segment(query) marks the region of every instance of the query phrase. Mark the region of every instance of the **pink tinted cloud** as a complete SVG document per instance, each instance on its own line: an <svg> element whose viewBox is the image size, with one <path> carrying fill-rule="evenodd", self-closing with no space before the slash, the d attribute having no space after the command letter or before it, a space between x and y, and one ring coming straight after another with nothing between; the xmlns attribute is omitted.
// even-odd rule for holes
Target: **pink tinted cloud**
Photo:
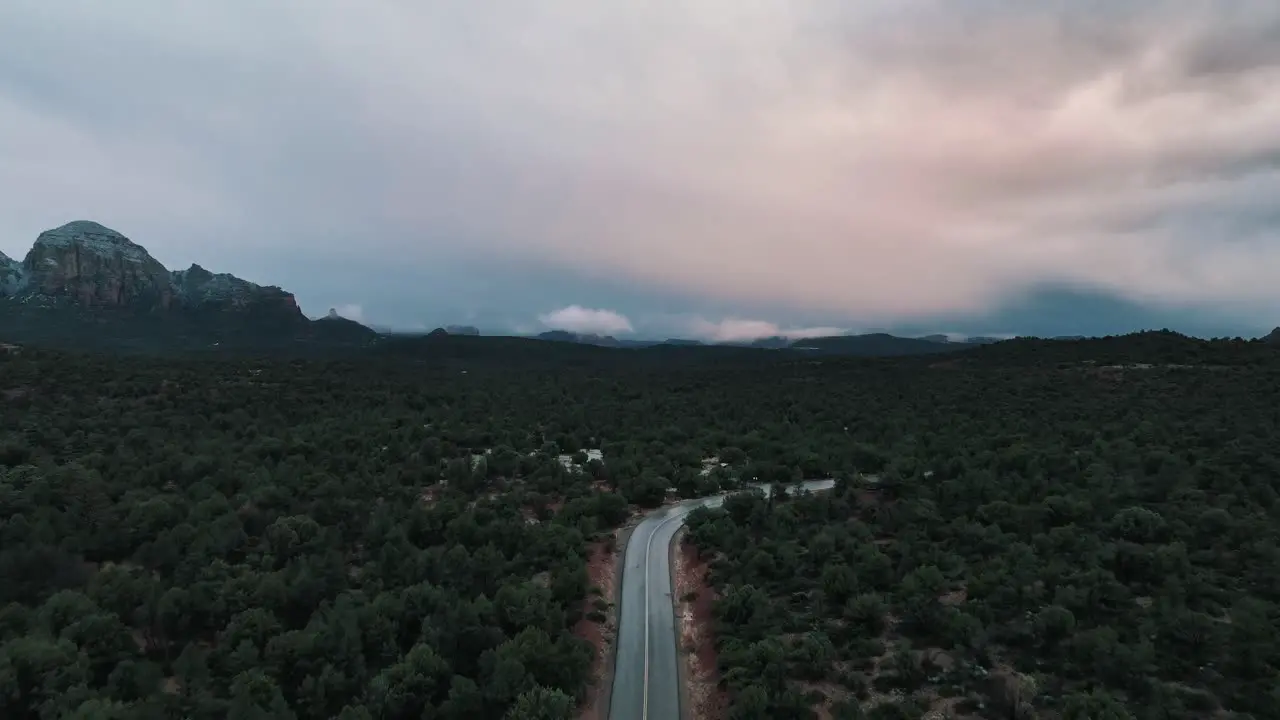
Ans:
<svg viewBox="0 0 1280 720"><path fill-rule="evenodd" d="M582 333L612 335L633 332L632 323L626 316L611 310L587 308L577 305L571 305L539 316L539 320L546 328Z"/></svg>
<svg viewBox="0 0 1280 720"><path fill-rule="evenodd" d="M693 318L685 322L685 333L692 338L718 342L739 342L771 337L784 337L792 340L845 334L848 330L844 328L832 327L790 327L767 321L737 318L729 318L718 321L711 321L704 318Z"/></svg>
<svg viewBox="0 0 1280 720"><path fill-rule="evenodd" d="M796 15L777 3L733 4L703 2L658 47L621 30L627 20L672 21L664 6L598 6L585 14L605 35L578 43L514 44L487 61L541 78L536 99L503 93L482 78L477 102L525 106L520 130L494 129L494 141L532 152L518 139L532 127L555 128L541 149L546 190L512 186L501 201L538 240L507 245L511 253L530 248L584 272L609 273L718 298L767 301L870 321L897 320L949 311L981 310L1039 282L1084 283L1156 303L1276 300L1273 272L1280 254L1274 225L1247 232L1212 219L1265 214L1268 195L1280 191L1280 175L1265 160L1280 147L1280 52L1233 48L1240 26L1275 24L1277 8L1252 1L1210 15L1191 3L1119 4L1114 11L1061 3L1046 5L989 3L990 13L931 2L872 3L861 13L821 2Z"/></svg>
<svg viewBox="0 0 1280 720"><path fill-rule="evenodd" d="M341 238L351 253L425 264L456 253L533 262L707 298L808 310L862 325L989 308L1025 288L1047 282L1086 284L1150 302L1261 306L1279 303L1280 235L1274 207L1280 184L1280 4L1253 0L1211 5L1190 0L1118 0L1114 3L908 0L609 2L524 3L496 10L477 3L293 1L271 4L226 0L200 17L198 32L182 9L154 3L128 14L91 3L46 4L18 0L0 7L0 67L21 67L40 82L16 92L0 70L0 109L24 102L21 112L0 113L0 154L27 168L128 168L108 182L70 182L85 175L0 169L0 214L42 229L76 206L139 220L141 236L235 241L293 243L310 252L317 236ZM622 327L582 314L597 327ZM113 111L129 122L104 124Z"/></svg>

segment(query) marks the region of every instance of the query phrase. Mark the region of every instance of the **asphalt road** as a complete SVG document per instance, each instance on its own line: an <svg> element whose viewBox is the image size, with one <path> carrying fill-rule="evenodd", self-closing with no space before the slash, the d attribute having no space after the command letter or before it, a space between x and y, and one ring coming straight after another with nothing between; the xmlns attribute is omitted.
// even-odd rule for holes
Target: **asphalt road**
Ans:
<svg viewBox="0 0 1280 720"><path fill-rule="evenodd" d="M673 538L691 511L702 506L714 507L723 503L724 495L685 501L653 511L635 528L626 546L619 600L619 630L609 720L675 720L679 719L680 687L676 631L669 549ZM815 491L833 488L834 480L803 482L804 490Z"/></svg>

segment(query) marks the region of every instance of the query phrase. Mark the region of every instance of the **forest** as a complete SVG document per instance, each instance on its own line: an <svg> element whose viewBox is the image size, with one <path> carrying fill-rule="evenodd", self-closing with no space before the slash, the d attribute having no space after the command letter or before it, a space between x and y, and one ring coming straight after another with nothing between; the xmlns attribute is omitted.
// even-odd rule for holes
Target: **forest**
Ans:
<svg viewBox="0 0 1280 720"><path fill-rule="evenodd" d="M1014 341L943 356L870 359L691 349L637 352L568 346L514 359L504 346L473 342L341 358L160 357L77 354L9 346L0 351L0 707L3 718L476 718L552 720L574 717L588 690L593 649L573 628L599 618L600 592L587 578L589 548L647 507L740 487L740 482L839 478L831 493L786 500L743 493L691 517L686 540L711 562L721 680L731 718L915 718L939 709L956 717L1133 718L1276 717L1280 702L1280 463L1272 437L1280 423L1280 355L1269 345L1152 333L1083 343Z"/></svg>
<svg viewBox="0 0 1280 720"><path fill-rule="evenodd" d="M1091 719L1280 718L1280 459L1274 437L1280 417L1280 367L1261 343L1192 343L1165 333L1114 340L988 348L968 359L995 361L984 366L941 365L906 377L884 370L883 387L831 389L838 397L803 411L808 424L825 417L822 408L857 407L852 433L877 451L850 455L855 472L841 474L833 493L790 499L784 494L734 494L718 509L699 509L689 517L687 539L710 564L720 679L730 699L729 718L786 720L814 718L904 720L926 717Z"/></svg>

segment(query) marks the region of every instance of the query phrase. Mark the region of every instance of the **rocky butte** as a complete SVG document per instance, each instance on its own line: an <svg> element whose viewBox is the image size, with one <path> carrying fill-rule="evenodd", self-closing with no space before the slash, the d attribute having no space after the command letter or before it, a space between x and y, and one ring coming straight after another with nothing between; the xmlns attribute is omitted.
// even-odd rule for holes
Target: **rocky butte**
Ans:
<svg viewBox="0 0 1280 720"><path fill-rule="evenodd" d="M275 287L258 285L227 274L214 274L195 264L186 270L169 271L143 248L120 233L91 221L75 221L40 234L21 264L0 254L0 292L11 297L68 299L86 307L105 307L153 312L188 309L248 310L260 305L303 318L292 294Z"/></svg>
<svg viewBox="0 0 1280 720"><path fill-rule="evenodd" d="M278 287L259 285L225 273L215 273L195 264L185 270L169 271L142 247L120 233L92 221L76 221L41 233L21 263L0 254L0 340L30 341L32 335L66 344L102 344L81 342L88 328L98 337L131 335L134 340L170 341L199 346L243 339L254 333L275 343L298 340L336 340L339 334L342 342L371 341L377 334L355 322L317 324L304 316L292 294Z"/></svg>

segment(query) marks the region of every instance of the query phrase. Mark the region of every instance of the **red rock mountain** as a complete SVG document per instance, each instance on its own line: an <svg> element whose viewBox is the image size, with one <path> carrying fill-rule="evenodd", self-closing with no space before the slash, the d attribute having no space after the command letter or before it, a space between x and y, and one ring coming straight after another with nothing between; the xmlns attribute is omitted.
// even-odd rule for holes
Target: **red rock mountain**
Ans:
<svg viewBox="0 0 1280 720"><path fill-rule="evenodd" d="M267 312L280 319L291 318L301 323L306 321L292 294L273 286L261 286L227 274L214 274L195 264L186 270L171 272L149 254L146 249L119 233L94 222L76 221L40 234L21 264L0 254L0 295L27 302L70 301L84 308L116 308L126 310L163 313L177 310L196 311Z"/></svg>
<svg viewBox="0 0 1280 720"><path fill-rule="evenodd" d="M0 253L0 342L29 343L83 350L96 349L130 352L229 351L294 353L359 348L378 342L378 333L355 322L333 317L311 321L303 315L293 295L276 286L262 286L225 273L213 273L197 265L171 272L140 246L119 233L94 222L78 221L41 233L21 263Z"/></svg>

